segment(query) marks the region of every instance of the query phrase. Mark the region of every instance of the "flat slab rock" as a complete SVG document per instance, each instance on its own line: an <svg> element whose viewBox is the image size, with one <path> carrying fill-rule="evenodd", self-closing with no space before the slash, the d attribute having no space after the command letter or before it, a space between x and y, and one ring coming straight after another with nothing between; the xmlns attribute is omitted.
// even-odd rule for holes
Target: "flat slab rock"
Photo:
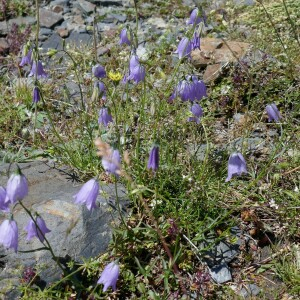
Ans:
<svg viewBox="0 0 300 300"><path fill-rule="evenodd" d="M116 196L114 184L106 184L101 186L101 191L97 199L97 208L90 212L85 206L74 204L73 197L79 190L83 183L73 183L64 172L53 168L53 163L49 162L34 161L30 163L23 163L19 165L28 181L29 187L29 194L22 202L33 212L38 212L45 221L47 226L52 231L46 235L56 256L64 258L67 254L77 261L81 261L81 258L86 258L96 256L107 249L112 233L110 224L114 222L118 223L118 217L116 211ZM52 260L47 250L28 253L15 253L11 250L5 250L1 244L0 249L0 292L6 293L5 289L9 286L8 281L13 284L19 281L21 271L24 266L31 266L36 267L45 265L40 275L41 279L48 283L60 278L61 273ZM30 250L42 247L42 243L35 237L27 243L24 228L29 221L29 217L21 206L17 205L14 210L13 215L19 229L19 250ZM122 211L124 211L127 202L125 188L118 184L117 191ZM6 186L9 164L0 165L0 185ZM0 223L10 215L0 212ZM4 299L17 299L13 296Z"/></svg>
<svg viewBox="0 0 300 300"><path fill-rule="evenodd" d="M203 77L204 81L208 82L217 78L223 67L229 63L233 63L239 60L244 57L251 48L251 45L247 43L235 41L224 41L220 39L214 38L201 38L201 44L200 49L192 50L191 57L191 62L195 67L205 69Z"/></svg>

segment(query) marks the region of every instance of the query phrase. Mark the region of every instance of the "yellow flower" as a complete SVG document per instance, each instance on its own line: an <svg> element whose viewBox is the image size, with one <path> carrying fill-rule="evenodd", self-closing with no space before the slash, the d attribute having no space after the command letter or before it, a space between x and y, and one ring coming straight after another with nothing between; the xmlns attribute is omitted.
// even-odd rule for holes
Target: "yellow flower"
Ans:
<svg viewBox="0 0 300 300"><path fill-rule="evenodd" d="M114 72L110 71L108 74L108 77L113 81L119 82L122 78L123 77L121 73L119 72Z"/></svg>

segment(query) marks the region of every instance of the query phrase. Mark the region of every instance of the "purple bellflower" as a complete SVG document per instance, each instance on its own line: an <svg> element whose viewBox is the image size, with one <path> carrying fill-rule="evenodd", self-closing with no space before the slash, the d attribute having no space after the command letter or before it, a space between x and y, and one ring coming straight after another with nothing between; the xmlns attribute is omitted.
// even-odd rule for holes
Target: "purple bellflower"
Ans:
<svg viewBox="0 0 300 300"><path fill-rule="evenodd" d="M200 37L199 33L195 32L192 40L191 41L191 50L200 49Z"/></svg>
<svg viewBox="0 0 300 300"><path fill-rule="evenodd" d="M178 54L179 59L184 58L182 57L189 56L190 58L190 54L192 50L192 44L190 40L186 37L183 37L179 43L177 49L174 53Z"/></svg>
<svg viewBox="0 0 300 300"><path fill-rule="evenodd" d="M45 234L51 232L47 227L44 220L40 217L39 216L36 218L36 222L38 226L38 229L37 227L32 219L30 219L30 220L25 228L24 228L27 233L27 238L26 238L28 241L34 237L37 237L43 244L45 237L44 239Z"/></svg>
<svg viewBox="0 0 300 300"><path fill-rule="evenodd" d="M47 78L48 76L46 72L44 71L43 66L41 62L41 61L38 60L37 63L35 61L33 62L31 70L28 76L33 76L37 75L38 78Z"/></svg>
<svg viewBox="0 0 300 300"><path fill-rule="evenodd" d="M99 113L98 124L103 124L106 128L110 122L113 122L113 120L108 108L104 108L106 107L99 109Z"/></svg>
<svg viewBox="0 0 300 300"><path fill-rule="evenodd" d="M102 165L107 174L113 174L117 176L120 174L120 170L121 160L120 155L118 150L114 149L115 150L111 150L109 154L105 156L102 157Z"/></svg>
<svg viewBox="0 0 300 300"><path fill-rule="evenodd" d="M80 204L84 204L86 205L88 210L93 210L91 209L96 208L96 201L99 191L99 184L97 180L93 179L91 179L83 185L77 194L72 197L75 199L75 203Z"/></svg>
<svg viewBox="0 0 300 300"><path fill-rule="evenodd" d="M33 90L33 103L38 103L40 100L40 92L38 87L36 85Z"/></svg>
<svg viewBox="0 0 300 300"><path fill-rule="evenodd" d="M271 104L266 106L266 110L268 115L269 121L269 122L273 121L278 122L280 121L278 120L282 118L277 107L274 103Z"/></svg>
<svg viewBox="0 0 300 300"><path fill-rule="evenodd" d="M102 68L102 66L98 64L92 67L92 71L93 75L97 78L102 78L106 77L106 72L104 68L103 66Z"/></svg>
<svg viewBox="0 0 300 300"><path fill-rule="evenodd" d="M197 103L194 103L191 108L190 110L194 116L193 117L189 117L188 120L190 122L194 121L195 122L198 124L200 123L200 118L201 118L203 114L203 110L201 106Z"/></svg>
<svg viewBox="0 0 300 300"><path fill-rule="evenodd" d="M94 87L97 87L99 92L99 96L104 100L106 100L106 89L105 84L101 81L100 81L96 83L95 82Z"/></svg>
<svg viewBox="0 0 300 300"><path fill-rule="evenodd" d="M198 8L194 8L191 13L190 16L189 20L185 23L188 25L196 25L198 24L203 20L198 16L199 12Z"/></svg>
<svg viewBox="0 0 300 300"><path fill-rule="evenodd" d="M186 80L181 80L178 84L170 98L170 101L174 100L177 96L181 98L182 101L188 101L188 100L192 102L195 101L200 101L202 98L207 96L206 87L203 81L199 80L198 80L196 76L186 76Z"/></svg>
<svg viewBox="0 0 300 300"><path fill-rule="evenodd" d="M32 50L29 50L27 54L23 56L19 65L21 67L22 67L27 64L30 65L32 65Z"/></svg>
<svg viewBox="0 0 300 300"><path fill-rule="evenodd" d="M104 285L103 292L107 292L105 291L111 286L113 291L117 290L116 289L116 284L119 276L120 270L119 265L115 262L111 262L105 267L98 281L97 282L98 284L102 284Z"/></svg>
<svg viewBox="0 0 300 300"><path fill-rule="evenodd" d="M229 158L228 165L228 177L226 178L226 182L228 182L234 176L240 175L243 173L247 173L246 162L242 154L240 153L232 153Z"/></svg>
<svg viewBox="0 0 300 300"><path fill-rule="evenodd" d="M9 179L7 183L6 194L6 198L5 202L9 202L12 204L16 203L17 201L21 200L27 196L28 194L28 185L26 177L21 173L16 173L18 174L12 174Z"/></svg>
<svg viewBox="0 0 300 300"><path fill-rule="evenodd" d="M147 167L150 171L151 168L154 172L155 171L158 169L159 165L159 147L155 145L154 145L151 150L149 156Z"/></svg>
<svg viewBox="0 0 300 300"><path fill-rule="evenodd" d="M123 28L121 31L120 35L120 39L119 43L120 45L124 44L131 45L131 41L130 41L128 32L127 28Z"/></svg>
<svg viewBox="0 0 300 300"><path fill-rule="evenodd" d="M201 22L203 22L207 27L207 18L204 12L202 10L202 17L199 16L199 10L198 8L194 8L191 13L190 16L189 20L187 20L186 24L189 25L193 25L193 26L197 25Z"/></svg>
<svg viewBox="0 0 300 300"><path fill-rule="evenodd" d="M6 191L1 185L0 187L0 210L5 212L9 212L9 203L10 205L9 201L7 202L5 202L6 198Z"/></svg>
<svg viewBox="0 0 300 300"><path fill-rule="evenodd" d="M124 77L123 82L127 82L128 80L132 80L137 84L145 79L145 70L144 66L141 65L139 61L138 56L134 54L131 58L130 60L129 69L129 75Z"/></svg>
<svg viewBox="0 0 300 300"><path fill-rule="evenodd" d="M18 246L18 230L17 223L13 220L4 220L0 226L0 244L3 244L4 247L8 249L9 248L13 248L15 252L17 252Z"/></svg>

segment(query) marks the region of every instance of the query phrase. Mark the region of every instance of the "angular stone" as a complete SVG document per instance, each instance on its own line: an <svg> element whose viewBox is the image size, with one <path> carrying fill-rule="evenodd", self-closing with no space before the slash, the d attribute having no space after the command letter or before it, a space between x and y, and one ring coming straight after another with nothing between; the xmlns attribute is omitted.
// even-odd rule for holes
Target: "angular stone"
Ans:
<svg viewBox="0 0 300 300"><path fill-rule="evenodd" d="M20 26L21 25L32 25L36 24L36 20L35 18L30 16L25 16L27 17L20 17L14 18L9 20L9 25L12 25L14 23Z"/></svg>
<svg viewBox="0 0 300 300"><path fill-rule="evenodd" d="M85 13L92 13L95 9L96 5L92 3L85 0L77 0L77 2Z"/></svg>
<svg viewBox="0 0 300 300"><path fill-rule="evenodd" d="M203 80L205 83L209 83L209 82L213 81L219 77L221 70L222 66L223 65L219 63L217 64L209 65L207 66L203 75Z"/></svg>
<svg viewBox="0 0 300 300"><path fill-rule="evenodd" d="M6 36L8 32L8 30L7 25L8 25L6 21L2 21L1 23L0 21L0 36Z"/></svg>
<svg viewBox="0 0 300 300"><path fill-rule="evenodd" d="M49 49L54 49L61 50L62 48L62 38L55 32L40 46L47 51Z"/></svg>
<svg viewBox="0 0 300 300"><path fill-rule="evenodd" d="M259 287L255 284L248 284L244 287L242 287L242 289L237 293L244 298L254 297L257 296L260 292L261 291Z"/></svg>
<svg viewBox="0 0 300 300"><path fill-rule="evenodd" d="M147 26L151 25L156 27L157 28L164 29L168 27L168 25L164 19L159 17L152 17L148 19L145 23L146 27Z"/></svg>
<svg viewBox="0 0 300 300"><path fill-rule="evenodd" d="M250 44L241 42L229 41L228 41L220 48L215 49L214 58L215 63L235 62L242 58L247 52L250 48Z"/></svg>
<svg viewBox="0 0 300 300"><path fill-rule="evenodd" d="M216 283L221 284L232 280L232 276L229 268L227 264L222 264L213 267L209 269L210 274L212 278Z"/></svg>
<svg viewBox="0 0 300 300"><path fill-rule="evenodd" d="M78 45L81 43L86 44L84 45L89 45L91 44L93 39L91 34L86 33L82 32L72 31L70 35L66 40L67 43L72 43Z"/></svg>
<svg viewBox="0 0 300 300"><path fill-rule="evenodd" d="M69 32L68 29L64 28L57 28L56 31L58 33L61 38L65 38L69 36Z"/></svg>
<svg viewBox="0 0 300 300"><path fill-rule="evenodd" d="M243 57L247 53L250 48L250 44L241 42L231 41L223 41L219 39L211 38L203 38L201 41L200 51L199 49L192 51L191 56L192 60L192 64L197 67L205 67L210 64L227 63L235 62Z"/></svg>
<svg viewBox="0 0 300 300"><path fill-rule="evenodd" d="M127 17L125 14L111 14L109 15L118 21L118 22L123 23L126 21Z"/></svg>
<svg viewBox="0 0 300 300"><path fill-rule="evenodd" d="M56 169L51 162L36 161L31 163L23 163L19 165L28 181L29 187L29 195L21 202L33 212L38 212L52 232L45 234L56 256L64 259L68 255L77 261L98 255L106 250L111 237L111 231L110 224L119 222L116 206L120 203L120 209L125 213L127 205L125 188L117 184L117 196L114 184L101 184L100 191L96 204L97 208L92 211L87 210L85 205L75 205L73 197L80 189L82 185L71 181L77 177L65 169ZM2 292L3 279L9 278L13 280L19 277L18 271L24 266L30 266L35 267L42 264L48 266L40 274L41 279L48 283L59 279L62 272L53 261L49 252L45 250L41 251L25 253L15 253L10 250L5 250L1 244L0 249L0 288ZM19 250L26 251L43 247L36 237L27 243L24 229L30 218L21 206L17 205L13 210L14 218L18 225L19 231ZM5 186L7 182L7 172L10 164L0 165L0 185ZM0 222L7 218L3 213L0 217Z"/></svg>
<svg viewBox="0 0 300 300"><path fill-rule="evenodd" d="M56 13L60 14L64 12L64 7L60 5L56 5L52 7L52 11Z"/></svg>
<svg viewBox="0 0 300 300"><path fill-rule="evenodd" d="M202 38L201 41L201 45L200 47L202 51L207 52L212 52L216 49L220 49L223 45L223 41L221 39L211 38Z"/></svg>
<svg viewBox="0 0 300 300"><path fill-rule="evenodd" d="M42 27L51 28L60 23L64 20L63 16L60 14L55 13L49 10L42 8L40 8L40 23Z"/></svg>
<svg viewBox="0 0 300 300"><path fill-rule="evenodd" d="M207 54L203 51L199 49L195 49L195 50L191 52L191 61L194 66L198 68L204 68L211 63L210 54Z"/></svg>

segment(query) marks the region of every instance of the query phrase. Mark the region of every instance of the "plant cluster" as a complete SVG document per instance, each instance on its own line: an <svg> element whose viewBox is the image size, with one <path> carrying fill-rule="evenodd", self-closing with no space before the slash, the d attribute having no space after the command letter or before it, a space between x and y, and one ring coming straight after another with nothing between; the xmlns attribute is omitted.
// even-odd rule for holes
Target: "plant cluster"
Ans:
<svg viewBox="0 0 300 300"><path fill-rule="evenodd" d="M28 239L37 237L44 246L41 250L48 250L63 272L62 280L44 289L33 287L39 272L30 268L24 272L25 297L68 297L72 299L134 298L147 299L178 299L183 297L222 298L218 286L213 284L205 259L208 250L221 240L231 243L236 237L229 230L238 223L255 243L244 249L245 257L240 259L240 269L252 267L258 248L275 243L275 236L262 221L268 212L280 211L279 221L289 219L293 221L288 231L296 240L300 236L297 227L297 205L292 206L282 201L285 196L297 203L299 188L295 174L299 168L299 155L289 156L288 151L295 150L297 137L294 108L300 106L295 103L297 80L280 70L274 75L270 60L266 57L256 65L243 60L235 65L231 74L211 88L201 80L201 76L190 63L191 51L201 48L201 35L206 22L206 14L195 7L186 23L186 32L179 37L178 46L174 50L174 41L164 44L166 49L152 53L146 58L138 55L138 22L135 28L126 27L121 30L119 43L113 51L118 52L118 58L108 57L98 61L96 44L84 54L64 46L61 51L51 50L47 53L48 63L67 64L66 73L62 74L51 68L44 68L44 56L39 53L38 45L30 42L25 45L20 66L22 74L33 79L23 87L27 96L25 108L33 111L24 122L29 129L25 140L33 146L43 148L43 143L47 140L45 155L72 167L74 174L85 182L73 199L76 204L85 205L88 210L97 209L96 200L102 184L122 182L126 186L130 203L130 214L125 217L116 193L116 206L120 217L115 222L113 239L106 254L79 264L71 259L66 266L57 259L45 234L50 232L41 216L35 216L22 202L28 193L27 180L20 172L10 176L6 189L0 188L0 210L12 214L16 205L22 205L30 217L26 230ZM18 250L18 226L11 216L0 225L0 242L7 248ZM249 136L256 130L266 132L263 142L271 141L263 152L248 147ZM78 95L71 96L66 85L51 82L51 76L63 80L71 75L78 87ZM247 272L242 271L236 278L247 280ZM239 112L243 117L237 122L231 121ZM278 274L285 278L287 274L278 266ZM294 283L298 281L293 269L291 275ZM285 80L281 89L277 78ZM138 20L137 0L135 1L135 13ZM271 129L275 137L266 135ZM98 280L99 270L103 270Z"/></svg>

